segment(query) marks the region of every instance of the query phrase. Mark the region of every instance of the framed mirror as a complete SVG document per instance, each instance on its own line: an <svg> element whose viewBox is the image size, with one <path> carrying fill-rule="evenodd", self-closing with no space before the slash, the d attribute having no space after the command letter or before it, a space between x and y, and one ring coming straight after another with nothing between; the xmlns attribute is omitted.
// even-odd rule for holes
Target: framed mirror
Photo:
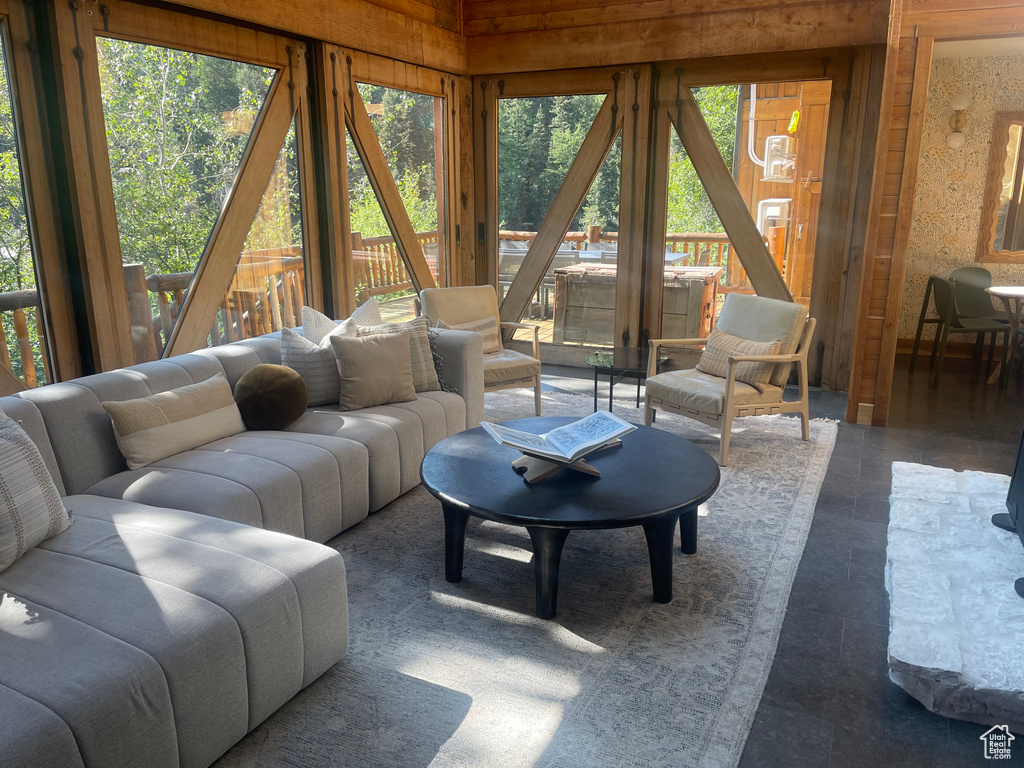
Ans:
<svg viewBox="0 0 1024 768"><path fill-rule="evenodd" d="M1024 263L1024 171L1024 112L996 112L976 255L976 261Z"/></svg>

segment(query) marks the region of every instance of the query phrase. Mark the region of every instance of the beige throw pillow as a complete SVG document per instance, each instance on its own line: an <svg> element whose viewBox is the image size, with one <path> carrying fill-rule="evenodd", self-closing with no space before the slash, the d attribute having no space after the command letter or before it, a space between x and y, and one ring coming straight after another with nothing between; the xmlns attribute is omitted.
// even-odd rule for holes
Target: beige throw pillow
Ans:
<svg viewBox="0 0 1024 768"><path fill-rule="evenodd" d="M754 342L714 329L711 333L704 351L701 356L696 368L704 373L724 378L728 377L728 360L729 356L760 355L774 355L779 353L780 339L767 342ZM735 380L749 384L763 392L771 377L775 363L740 362L735 365Z"/></svg>
<svg viewBox="0 0 1024 768"><path fill-rule="evenodd" d="M414 386L408 332L401 333L369 335L355 338L339 336L331 337L330 342L336 357L340 380L339 408L346 411L390 403L417 400Z"/></svg>
<svg viewBox="0 0 1024 768"><path fill-rule="evenodd" d="M483 353L488 354L501 351L502 347L500 328L498 321L492 316L483 319L459 324L447 324L442 320L438 320L437 328L476 332L483 336Z"/></svg>
<svg viewBox="0 0 1024 768"><path fill-rule="evenodd" d="M60 495L36 446L18 423L0 411L0 571L9 566L27 550L67 530L72 521L61 501Z"/></svg>
<svg viewBox="0 0 1024 768"><path fill-rule="evenodd" d="M358 325L358 337L366 337L380 335L405 335L409 340L413 381L416 392L437 391L441 389L431 353L428 332L428 323L425 317L419 317L404 323L381 324L374 326Z"/></svg>
<svg viewBox="0 0 1024 768"><path fill-rule="evenodd" d="M164 458L246 430L230 386L222 373L213 377L204 381L147 397L118 402L103 402L102 405L112 420L118 446L130 469L138 469Z"/></svg>

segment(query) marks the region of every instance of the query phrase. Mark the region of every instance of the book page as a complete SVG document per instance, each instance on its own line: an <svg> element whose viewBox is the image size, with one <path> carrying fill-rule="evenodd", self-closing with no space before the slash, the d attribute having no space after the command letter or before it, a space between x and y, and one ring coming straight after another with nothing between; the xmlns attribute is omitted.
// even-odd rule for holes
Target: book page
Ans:
<svg viewBox="0 0 1024 768"><path fill-rule="evenodd" d="M553 447L570 459L578 457L591 448L602 445L635 429L635 426L606 411L599 411L589 416L551 431L546 435L547 441Z"/></svg>

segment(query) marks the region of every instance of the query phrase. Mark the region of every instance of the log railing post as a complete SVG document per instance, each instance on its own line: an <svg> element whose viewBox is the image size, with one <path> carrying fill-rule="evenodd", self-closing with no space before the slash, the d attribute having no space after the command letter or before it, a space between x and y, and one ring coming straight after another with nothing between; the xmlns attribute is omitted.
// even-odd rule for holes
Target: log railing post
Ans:
<svg viewBox="0 0 1024 768"><path fill-rule="evenodd" d="M134 350L137 363L155 360L159 356L154 339L152 315L144 264L130 264L123 267L125 284L127 292Z"/></svg>
<svg viewBox="0 0 1024 768"><path fill-rule="evenodd" d="M28 328L27 318L24 309L18 307L13 313L17 343L21 359L23 376L24 381L29 388L34 388L38 385L35 369L34 358Z"/></svg>

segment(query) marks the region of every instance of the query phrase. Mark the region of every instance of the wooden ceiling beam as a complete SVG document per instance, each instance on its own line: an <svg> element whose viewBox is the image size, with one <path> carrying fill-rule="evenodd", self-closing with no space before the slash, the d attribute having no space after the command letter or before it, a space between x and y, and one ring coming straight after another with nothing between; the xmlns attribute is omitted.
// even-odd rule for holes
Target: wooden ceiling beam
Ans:
<svg viewBox="0 0 1024 768"><path fill-rule="evenodd" d="M632 17L615 23L594 23L594 8L581 9L577 26L561 28L535 28L466 37L468 72L479 75L598 66L626 65L640 61L660 61L865 45L885 42L889 7L887 0L836 0L829 2L808 2L802 5L764 5L759 7L648 19Z"/></svg>
<svg viewBox="0 0 1024 768"><path fill-rule="evenodd" d="M500 319L506 322L519 322L525 314L573 220L596 177L622 126L625 108L617 103L610 94L603 103L545 217L500 307Z"/></svg>
<svg viewBox="0 0 1024 768"><path fill-rule="evenodd" d="M466 42L460 31L442 28L436 22L445 20L439 17L432 23L416 17L420 14L400 11L362 0L303 0L299 10L295 3L241 2L237 0L174 0L175 4L252 23L290 34L315 39L457 74L466 73Z"/></svg>
<svg viewBox="0 0 1024 768"><path fill-rule="evenodd" d="M704 119L699 106L688 87L675 88L675 80L669 79L662 83L662 103L667 105L669 115L683 145L715 209L732 245L731 253L737 255L758 295L789 301L793 300L784 280L745 203Z"/></svg>

